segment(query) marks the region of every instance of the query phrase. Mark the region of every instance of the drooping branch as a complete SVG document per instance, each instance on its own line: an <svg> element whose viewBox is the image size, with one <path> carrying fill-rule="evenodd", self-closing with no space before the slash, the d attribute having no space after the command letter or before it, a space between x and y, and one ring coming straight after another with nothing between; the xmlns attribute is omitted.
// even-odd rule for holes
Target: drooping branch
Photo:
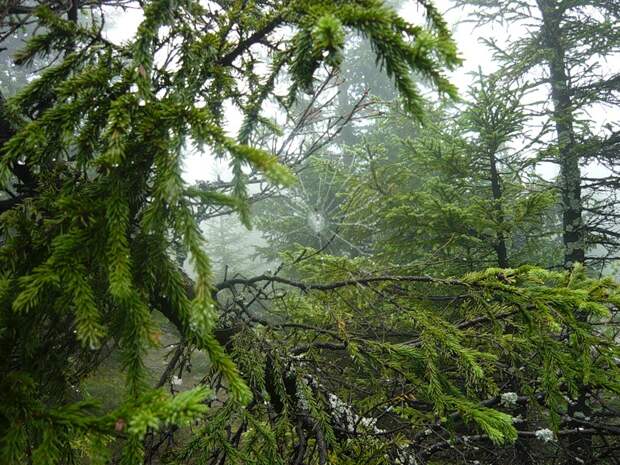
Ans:
<svg viewBox="0 0 620 465"><path fill-rule="evenodd" d="M262 282L268 282L284 284L293 287L297 288L305 292L314 290L321 291L329 291L345 287L357 286L366 287L374 283L398 282L409 283L429 283L468 287L471 285L457 279L446 279L423 275L417 276L379 276L365 277L327 283L307 283L290 279L275 275L262 274L251 278L233 278L220 283L215 286L218 291L238 285L252 286Z"/></svg>

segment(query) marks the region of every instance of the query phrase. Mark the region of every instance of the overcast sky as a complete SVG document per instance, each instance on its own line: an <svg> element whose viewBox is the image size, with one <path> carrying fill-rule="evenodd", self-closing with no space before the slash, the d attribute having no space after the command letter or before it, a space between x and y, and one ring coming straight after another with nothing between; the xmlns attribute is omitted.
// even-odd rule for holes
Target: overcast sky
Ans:
<svg viewBox="0 0 620 465"><path fill-rule="evenodd" d="M461 93L465 93L472 80L470 74L477 71L481 66L485 73L492 72L494 68L490 51L483 45L479 43L479 38L499 35L500 30L491 26L477 27L467 21L467 12L461 7L454 7L453 2L449 0L435 0L435 4L444 14L445 19L452 28L453 36L457 44L459 52L464 61L463 66L451 74L452 81L458 86ZM405 18L414 23L419 22L421 12L420 7L416 5L414 0L410 0L402 9L401 13Z"/></svg>

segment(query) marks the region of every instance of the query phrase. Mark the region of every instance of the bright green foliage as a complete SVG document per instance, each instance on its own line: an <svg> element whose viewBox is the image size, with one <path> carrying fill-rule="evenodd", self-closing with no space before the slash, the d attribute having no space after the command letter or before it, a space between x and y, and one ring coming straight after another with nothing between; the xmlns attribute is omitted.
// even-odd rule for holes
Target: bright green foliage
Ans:
<svg viewBox="0 0 620 465"><path fill-rule="evenodd" d="M472 444L490 439L498 448L498 454L512 455L510 445L521 435L548 428L560 434L578 388L584 381L598 400L619 395L620 371L617 366L618 347L608 336L595 330L591 322L608 322L618 301L617 286L610 280L588 279L580 268L567 275L526 266L516 269L493 269L467 274L461 280L391 274L403 270L364 258L349 259L305 252L306 260L292 255L296 280L279 280L283 285L298 287L304 294L289 293L283 298L274 298L265 316L240 304L259 325L235 339L236 357L257 396L263 396L279 416L269 422L271 428L284 426L293 438L306 437L307 442L331 450L333 463L391 463L384 460L410 454L413 461L440 460L451 447L444 434L450 432L461 453L470 460L482 458ZM298 439L280 446L280 456L293 458L301 446ZM258 406L248 410L265 421L271 415ZM291 417L291 411L303 417L301 433ZM519 399L513 404L502 401L506 390ZM515 422L522 406L529 404L527 417ZM369 458L362 444L380 453ZM246 287L248 301L256 297L256 292ZM245 282L230 280L228 287L242 286ZM258 346L268 357L253 355ZM201 457L199 450L193 451L194 457Z"/></svg>
<svg viewBox="0 0 620 465"><path fill-rule="evenodd" d="M149 461L176 464L335 464L402 465L480 461L505 464L525 442L537 457L546 457L559 441L585 438L598 449L613 453L620 385L619 350L616 338L618 287L611 279L594 279L580 266L564 273L519 264L539 258L516 245L520 236L535 235L554 198L531 187L528 170L513 163L511 143L521 131L524 117L519 99L491 82L480 82L464 112L445 127L450 111L430 113L423 128L413 121L425 107L412 73L422 76L441 93L455 94L442 73L459 63L446 24L429 1L419 1L427 26L408 24L380 0L223 1L211 2L157 0L144 3L144 16L136 37L122 46L103 40L94 24L66 21L48 9L37 10L43 28L17 57L22 63L58 50L61 58L3 106L1 160L6 186L14 195L0 218L0 464L117 463L135 465ZM338 252L349 251L353 258L292 246L277 271L247 278L234 273L216 284L199 221L207 208L232 208L249 222L247 174L249 168L294 191L292 173L272 154L250 145L267 104L293 105L300 91L312 90L316 75L342 64L346 34L362 34L402 96L408 122L388 131L390 119L340 158L363 159L349 165L318 161L304 180L332 171L330 195L343 228ZM230 163L233 178L228 195L184 182L183 165L190 147ZM120 358L126 388L116 407L105 410L79 388L111 354ZM156 310L178 330L178 338L159 385L170 385L171 396L156 388L146 364L148 350L160 344ZM187 389L179 377L199 350L207 360L197 387ZM226 131L226 112L239 111L244 122L235 138ZM572 447L552 458L555 462L572 460ZM185 256L191 265L191 280L179 265ZM279 94L279 81L289 84L288 96ZM510 266L501 265L501 243Z"/></svg>
<svg viewBox="0 0 620 465"><path fill-rule="evenodd" d="M261 105L274 95L274 79L289 74L291 86L289 104L295 101L298 89L309 90L318 67L339 65L344 32L357 31L370 38L378 60L403 95L410 111L420 114L419 92L410 74L415 70L440 91L452 95L455 91L441 73L459 62L446 26L430 4L421 2L430 21L429 28L408 24L379 0L342 1L224 2L225 8L215 10L197 1L152 0L144 3L144 17L134 39L120 46L101 38L97 24L67 21L45 6L35 12L41 29L15 57L18 64L30 63L37 57L60 51L61 58L4 105L3 116L12 127L9 141L3 140L1 165L6 189L18 186L17 202L0 217L2 284L0 323L2 401L0 405L0 451L5 463L20 463L30 450L33 464L67 463L75 452L71 446L87 440L105 442L111 435L126 439L122 464L142 463L143 436L168 424L181 424L205 414L205 390L200 388L169 399L148 385L143 355L159 338L151 313L157 309L174 320L187 343L207 353L213 374L225 382L231 412L252 400L249 387L213 333L219 314L214 301L210 262L195 214L196 201L206 200L213 205L235 206L243 216L247 214L244 168L258 169L272 183L290 184L294 177L271 153L248 145L247 133L235 140L225 131L224 104L231 104L248 116L245 127L249 131L260 114ZM71 391L108 351L120 349L127 384L126 398L119 412L100 414L89 405L69 403ZM234 199L188 187L181 176L187 147L198 147L227 160L234 166ZM174 259L180 253L189 257L195 278L192 287ZM251 423L259 439L274 437L258 421ZM273 77L264 76L263 60L273 63Z"/></svg>
<svg viewBox="0 0 620 465"><path fill-rule="evenodd" d="M87 447L96 454L90 456L94 463L106 463L109 458L104 448L114 433L127 433L128 446L124 457L140 457L141 440L149 428L157 428L172 424L182 425L206 411L205 401L208 397L208 390L200 388L171 397L160 391L141 396L114 411L103 414L99 412L95 402L89 401L70 403L57 407L51 407L39 399L34 400L38 390L32 380L24 374L15 373L5 378L0 386L8 396L4 398L0 412L4 418L11 418L13 423L3 430L3 446L0 452L1 463L26 463L26 454L30 455L32 463L43 464L65 463L68 458L75 458L80 448ZM135 460L126 459L126 463L135 463ZM33 438L40 438L34 445Z"/></svg>
<svg viewBox="0 0 620 465"><path fill-rule="evenodd" d="M342 39L342 32L339 24L357 31L369 39L377 58L377 62L386 72L389 78L393 79L396 87L404 99L407 109L420 117L422 105L421 94L408 71L414 69L437 86L440 91L455 96L456 90L441 73L442 66L453 67L459 63L454 43L450 40L447 27L430 2L424 2L429 21L437 33L432 35L427 29L408 24L381 1L369 0L362 2L323 2L320 8L312 2L297 2L298 12L306 14L300 32L292 39L295 46L291 72L295 80L291 90L292 95L300 89L307 90L312 86L312 76L322 60L321 51L327 52L327 64L331 61L338 62L338 54ZM407 38L414 39L411 47L407 45Z"/></svg>

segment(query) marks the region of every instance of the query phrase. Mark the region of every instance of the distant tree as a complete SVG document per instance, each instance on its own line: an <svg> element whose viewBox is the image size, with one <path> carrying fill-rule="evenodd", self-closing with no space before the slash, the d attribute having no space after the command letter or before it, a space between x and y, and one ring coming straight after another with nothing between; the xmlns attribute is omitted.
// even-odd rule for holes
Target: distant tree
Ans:
<svg viewBox="0 0 620 465"><path fill-rule="evenodd" d="M266 212L262 217L273 236L270 244L293 251L281 273L225 282L218 286L246 297L236 301L237 311L271 335L265 370L272 375L272 357L282 366L290 353L290 368L275 375L285 385L290 409L299 413L299 378L311 386L302 399L313 398L312 410L323 408L343 453L351 463L371 462L381 449L396 463L565 464L582 457L577 445L591 444L590 463L608 463L617 447L615 406L617 402L616 363L605 365L597 348L586 357L571 351L578 338L597 333L617 351L617 308L610 300L608 315L564 309L577 326L553 323L541 315L555 312L567 285L588 279L580 267L565 275L522 265L531 262L550 267L561 263L562 253L556 195L532 168L532 161L523 157L522 130L528 115L518 94L491 76L476 83L464 108L440 108L426 115L423 128L397 111L373 128L354 150L360 157L344 185L347 196L340 195L342 236L352 243L364 240L366 253L349 259L338 249L325 249L302 235L313 231L306 223L311 211L298 215L296 203ZM484 381L474 382L456 359L469 349L483 352ZM451 276L464 272L479 298L444 285L456 281L428 276ZM462 404L443 407L447 391L480 412L468 411ZM607 367L593 383L588 373L590 364ZM326 183L314 182L303 198L313 198ZM452 336L468 345L452 352L446 346ZM488 310L499 316L496 327L480 314ZM440 373L445 391L431 381L432 373ZM426 347L441 353L435 366ZM581 402L584 383L588 383L589 401ZM516 295L524 314L513 314ZM419 360L418 369L402 364L411 359ZM273 377L268 376L264 386L271 393ZM305 448L305 437L297 442L295 451ZM415 135L409 141L400 136L408 130ZM300 297L285 290L292 287L300 290ZM545 320L544 329L529 318ZM549 297L543 305L535 293ZM316 248L294 247L303 242ZM275 403L276 413L287 407ZM500 298L510 288L511 297Z"/></svg>
<svg viewBox="0 0 620 465"><path fill-rule="evenodd" d="M597 256L587 256L597 245L607 251L606 255L613 257L618 245L616 189L617 185L617 162L611 154L617 152L620 141L620 133L614 122L598 131L591 115L600 115L606 106L618 106L620 94L620 70L614 63L614 58L620 50L620 37L615 26L620 22L620 9L615 1L583 0L574 1L558 0L490 1L480 0L458 0L458 3L475 7L475 16L480 23L499 22L523 29L524 33L504 45L501 41L487 40L501 64L505 79L508 83L518 81L527 82L530 89L537 89L544 95L543 104L536 109L551 121L554 129L552 140L544 152L544 158L558 164L560 169L558 186L562 200L564 263L568 268L576 263L583 263L587 258L600 259L600 250ZM600 176L584 170L585 163L606 167L606 173Z"/></svg>
<svg viewBox="0 0 620 465"><path fill-rule="evenodd" d="M351 35L343 52L346 58L345 64L339 75L341 81L338 90L338 104L342 111L353 108L360 99L367 98L371 100L371 108L376 113L381 112L385 104L396 99L397 94L386 78L385 72L376 66L374 58L374 52L369 41L361 35ZM363 131L364 126L373 125L373 119L366 118L361 122L359 118L351 122L343 128L339 143L346 145L352 145L356 143L356 135ZM391 2L398 4L402 2Z"/></svg>
<svg viewBox="0 0 620 465"><path fill-rule="evenodd" d="M538 180L520 157L519 140L525 116L519 95L503 90L494 77L480 79L474 87L464 108L439 108L429 113L423 127L414 127L396 113L377 129L377 136L365 138L361 152L366 151L364 175L356 177L348 186L351 214L343 222L352 225L366 224L368 229L351 227L348 231L355 238L372 233L373 249L396 263L416 264L418 270L432 269L442 273L457 273L482 269L489 266L509 267L529 263L552 267L558 249L554 244L558 230L553 220L555 199L545 186L536 187ZM410 124L414 137L401 137L402 126Z"/></svg>
<svg viewBox="0 0 620 465"><path fill-rule="evenodd" d="M255 248L260 245L260 234L249 235L247 230L235 216L229 215L221 215L210 219L201 225L206 239L206 251L211 259L215 280L220 281L239 273L248 276L259 268L259 264L254 262L257 254Z"/></svg>
<svg viewBox="0 0 620 465"><path fill-rule="evenodd" d="M618 128L612 124L598 130L592 115L599 116L606 107L618 105L620 93L620 70L610 59L620 51L620 39L613 25L620 21L620 10L615 2L546 0L512 2L504 1L492 2L466 1L458 2L475 6L475 15L480 22L499 22L523 28L521 36L504 44L491 40L487 41L501 62L505 83L519 87L526 85L537 92L531 113L538 113L553 130L540 137L540 159L557 163L560 169L557 185L561 198L564 266L569 268L576 263L606 261L617 256L618 245L617 214L617 160L609 155L618 149ZM593 463L604 458L604 454L597 456L592 439L576 437L566 440L566 462L571 463ZM595 404L589 400L587 380L575 387L575 401L569 410L589 416Z"/></svg>
<svg viewBox="0 0 620 465"><path fill-rule="evenodd" d="M492 233L489 239L495 252L497 265L503 268L525 263L535 263L546 266L558 265L553 260L558 249L552 245L560 232L553 220L554 214L555 196L536 186L543 183L532 168L532 162L523 156L524 149L518 147L526 142L521 138L528 118L523 101L523 93L517 89L505 88L497 75L485 76L480 75L470 90L468 107L464 111L461 126L467 145L466 149L472 159L472 169L481 177L480 184L472 189L478 196L485 191L489 201L483 208L489 217Z"/></svg>

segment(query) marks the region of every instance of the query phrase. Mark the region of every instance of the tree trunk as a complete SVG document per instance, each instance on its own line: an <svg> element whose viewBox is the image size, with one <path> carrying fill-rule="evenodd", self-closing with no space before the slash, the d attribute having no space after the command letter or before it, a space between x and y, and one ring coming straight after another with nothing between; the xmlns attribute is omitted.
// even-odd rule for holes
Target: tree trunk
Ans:
<svg viewBox="0 0 620 465"><path fill-rule="evenodd" d="M344 116L351 112L352 106L348 96L350 84L345 78L339 86L338 95L338 111L340 115ZM351 145L355 143L354 133L351 120L342 128L339 139L340 144Z"/></svg>
<svg viewBox="0 0 620 465"><path fill-rule="evenodd" d="M554 0L538 0L538 5L541 12L543 21L542 32L543 45L546 50L553 104L553 117L556 129L560 169L560 183L562 198L564 258L564 267L570 268L577 263L583 263L585 259L585 231L582 213L581 182L581 175L579 163L579 156L576 149L574 127L573 128L574 117L569 90L569 81L566 69L565 55L560 28L561 14L557 9Z"/></svg>
<svg viewBox="0 0 620 465"><path fill-rule="evenodd" d="M504 211L501 203L502 199L502 192L499 173L497 167L497 160L495 156L495 151L489 151L489 158L491 177L491 184L494 203L494 207L496 214L496 218L499 228L497 232L494 248L497 254L498 264L500 268L508 268L509 264L505 237L502 228L504 224Z"/></svg>
<svg viewBox="0 0 620 465"><path fill-rule="evenodd" d="M542 33L543 45L547 54L547 58L553 104L553 117L556 129L559 157L563 220L564 264L565 268L571 268L578 263L585 263L585 229L582 215L581 178L578 153L576 149L574 126L574 117L570 93L561 28L562 15L555 0L537 0L543 22ZM566 450L566 464L590 464L593 458L592 437L576 435L568 439ZM579 406L583 414L588 408L585 401L585 386L579 386Z"/></svg>

